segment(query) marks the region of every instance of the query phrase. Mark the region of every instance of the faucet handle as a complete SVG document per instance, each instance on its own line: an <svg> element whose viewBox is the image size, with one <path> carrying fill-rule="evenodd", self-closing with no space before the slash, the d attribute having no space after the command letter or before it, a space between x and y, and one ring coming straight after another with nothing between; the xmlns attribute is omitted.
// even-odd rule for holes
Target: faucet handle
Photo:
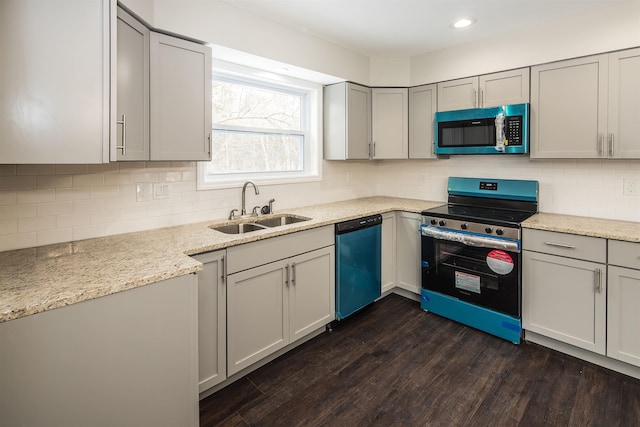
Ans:
<svg viewBox="0 0 640 427"><path fill-rule="evenodd" d="M273 198L269 200L268 203L269 212L272 213L273 213L273 204L275 201L275 199Z"/></svg>
<svg viewBox="0 0 640 427"><path fill-rule="evenodd" d="M230 213L228 218L229 220L233 220L235 216L235 213L238 212L238 209L232 209Z"/></svg>
<svg viewBox="0 0 640 427"><path fill-rule="evenodd" d="M255 206L252 211L252 215L254 216L258 216L259 214L259 209L262 207L258 206Z"/></svg>

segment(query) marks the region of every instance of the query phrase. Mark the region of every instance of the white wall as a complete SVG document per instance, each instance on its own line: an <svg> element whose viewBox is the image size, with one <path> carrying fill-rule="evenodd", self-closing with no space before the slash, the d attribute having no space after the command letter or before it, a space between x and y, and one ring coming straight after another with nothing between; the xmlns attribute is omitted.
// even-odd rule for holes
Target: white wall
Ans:
<svg viewBox="0 0 640 427"><path fill-rule="evenodd" d="M535 28L518 31L485 40L417 56L411 58L411 85L417 85L505 70L620 49L640 46L640 1L624 3L574 17L568 18Z"/></svg>
<svg viewBox="0 0 640 427"><path fill-rule="evenodd" d="M175 0L155 0L155 26L161 29L185 35L214 44L223 46L289 64L364 84L369 84L370 74L369 58L365 56L253 14L219 1Z"/></svg>
<svg viewBox="0 0 640 427"><path fill-rule="evenodd" d="M196 163L129 163L123 162L104 165L0 165L0 251L151 229L202 221L225 219L231 210L241 206L241 189L196 191ZM375 185L370 180L375 177L373 162L323 162L323 180L318 182L284 185L263 186L258 196L247 192L247 206L265 205L270 198L275 198L274 210L279 211L289 208L375 195ZM136 202L135 182L160 182L169 184L170 199Z"/></svg>
<svg viewBox="0 0 640 427"><path fill-rule="evenodd" d="M438 201L446 201L447 177L452 176L539 180L540 184L540 199L539 210L544 212L597 217L640 222L640 196L631 196L623 195L623 179L630 179L640 181L640 160L531 160L527 157L496 155L489 156L453 156L449 159L422 161L394 161L380 162L376 173L378 177L376 193L382 195L414 198Z"/></svg>
<svg viewBox="0 0 640 427"><path fill-rule="evenodd" d="M371 58L370 85L373 86L395 86L400 87L407 86L411 86L411 63L410 58L406 57L400 58Z"/></svg>

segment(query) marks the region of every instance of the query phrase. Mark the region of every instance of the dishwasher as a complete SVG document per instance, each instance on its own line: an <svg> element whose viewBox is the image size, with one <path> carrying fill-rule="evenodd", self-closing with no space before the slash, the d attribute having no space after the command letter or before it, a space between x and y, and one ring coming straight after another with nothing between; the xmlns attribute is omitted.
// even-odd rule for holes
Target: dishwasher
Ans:
<svg viewBox="0 0 640 427"><path fill-rule="evenodd" d="M381 214L365 217L335 224L336 254L336 317L341 320L372 303L381 296L381 231L382 218Z"/></svg>

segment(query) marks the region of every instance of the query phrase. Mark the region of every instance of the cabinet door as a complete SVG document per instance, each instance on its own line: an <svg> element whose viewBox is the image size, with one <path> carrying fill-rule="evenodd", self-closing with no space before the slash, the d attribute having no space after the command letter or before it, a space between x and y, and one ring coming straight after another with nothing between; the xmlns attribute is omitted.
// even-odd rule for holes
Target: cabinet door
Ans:
<svg viewBox="0 0 640 427"><path fill-rule="evenodd" d="M289 341L289 307L285 284L286 275L289 274L288 261L283 260L233 274L227 276L227 337L228 347L227 362L228 374L232 375L280 349L286 346Z"/></svg>
<svg viewBox="0 0 640 427"><path fill-rule="evenodd" d="M381 292L383 293L392 289L396 286L396 220L395 222L396 215L394 211L389 213L383 214L382 231L382 269Z"/></svg>
<svg viewBox="0 0 640 427"><path fill-rule="evenodd" d="M437 98L438 111L446 111L476 108L478 105L477 101L478 95L478 77L471 77L469 78L461 79L438 83L437 86L438 91Z"/></svg>
<svg viewBox="0 0 640 427"><path fill-rule="evenodd" d="M290 271L288 287L289 295L290 330L290 338L292 342L322 327L335 319L335 253L334 246L330 246L297 256L291 259L289 265Z"/></svg>
<svg viewBox="0 0 640 427"><path fill-rule="evenodd" d="M432 159L436 158L434 147L434 117L437 107L437 86L434 84L410 88L409 93L409 159Z"/></svg>
<svg viewBox="0 0 640 427"><path fill-rule="evenodd" d="M152 99L150 113L150 128L151 160L178 161L210 160L211 156L210 144L212 121L211 51L210 47L198 44L162 34L151 32L150 41L150 95Z"/></svg>
<svg viewBox="0 0 640 427"><path fill-rule="evenodd" d="M606 151L604 146L607 126L606 114L608 69L606 54L531 67L531 105L530 116L531 158L596 158L606 156Z"/></svg>
<svg viewBox="0 0 640 427"><path fill-rule="evenodd" d="M609 91L607 147L611 158L640 158L640 49L634 49L609 54Z"/></svg>
<svg viewBox="0 0 640 427"><path fill-rule="evenodd" d="M480 98L480 105L483 107L491 107L512 104L528 103L530 98L530 72L529 68L521 69L479 76Z"/></svg>
<svg viewBox="0 0 640 427"><path fill-rule="evenodd" d="M372 91L372 138L373 142L372 153L372 158L377 159L408 159L408 88L374 88Z"/></svg>
<svg viewBox="0 0 640 427"><path fill-rule="evenodd" d="M640 332L638 328L640 324L640 270L635 270L612 266L609 266L608 281L607 339L607 356L635 365L640 367Z"/></svg>
<svg viewBox="0 0 640 427"><path fill-rule="evenodd" d="M33 164L100 163L108 161L110 127L111 65L115 49L111 50L111 36L115 34L115 20L109 19L116 13L115 0L91 1L41 1L1 0L0 8L0 163L17 164Z"/></svg>
<svg viewBox="0 0 640 427"><path fill-rule="evenodd" d="M560 341L601 354L605 354L606 292L605 265L535 252L523 251L522 313L523 328Z"/></svg>
<svg viewBox="0 0 640 427"><path fill-rule="evenodd" d="M398 214L397 233L397 286L417 294L421 294L420 263L420 231L421 215L407 212L402 212Z"/></svg>
<svg viewBox="0 0 640 427"><path fill-rule="evenodd" d="M346 110L347 114L346 139L347 137L346 145L347 159L368 159L370 155L371 129L371 89L366 87L348 83L346 100L347 104Z"/></svg>
<svg viewBox="0 0 640 427"><path fill-rule="evenodd" d="M116 135L112 140L110 153L112 161L149 161L149 28L118 7L117 34L117 73L116 77L117 91L117 114L114 119L117 123Z"/></svg>
<svg viewBox="0 0 640 427"><path fill-rule="evenodd" d="M224 268L225 256L225 251L219 251L195 256L194 258L203 263L203 269L198 274L198 338L199 360L199 392L202 392L218 384L226 379L226 292Z"/></svg>

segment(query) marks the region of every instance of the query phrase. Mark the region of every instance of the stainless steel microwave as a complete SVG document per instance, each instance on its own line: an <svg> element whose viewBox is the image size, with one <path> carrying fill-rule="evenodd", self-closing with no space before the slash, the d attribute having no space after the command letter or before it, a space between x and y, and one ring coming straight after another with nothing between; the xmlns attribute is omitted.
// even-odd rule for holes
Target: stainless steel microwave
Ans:
<svg viewBox="0 0 640 427"><path fill-rule="evenodd" d="M435 113L435 153L448 155L463 154L525 154L529 152L529 104L514 104L496 107L440 112Z"/></svg>

